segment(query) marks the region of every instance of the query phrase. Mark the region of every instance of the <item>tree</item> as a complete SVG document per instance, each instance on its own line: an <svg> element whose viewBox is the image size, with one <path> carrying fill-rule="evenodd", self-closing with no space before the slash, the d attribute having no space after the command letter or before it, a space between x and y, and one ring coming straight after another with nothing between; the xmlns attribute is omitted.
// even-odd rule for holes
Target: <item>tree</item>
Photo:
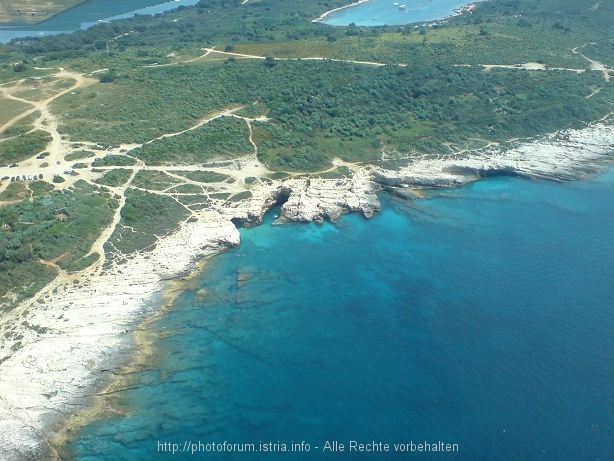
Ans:
<svg viewBox="0 0 614 461"><path fill-rule="evenodd" d="M116 74L112 72L109 72L102 74L99 79L100 82L103 83L109 83L114 81L116 77Z"/></svg>

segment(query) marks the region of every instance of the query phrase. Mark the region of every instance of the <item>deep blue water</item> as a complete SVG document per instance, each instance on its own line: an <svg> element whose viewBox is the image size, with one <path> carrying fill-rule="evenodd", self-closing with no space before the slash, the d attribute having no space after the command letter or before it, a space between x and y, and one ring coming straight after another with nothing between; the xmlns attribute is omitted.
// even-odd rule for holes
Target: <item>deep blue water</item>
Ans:
<svg viewBox="0 0 614 461"><path fill-rule="evenodd" d="M469 3L475 3L482 0L401 0L397 1L387 0L369 0L368 2L334 12L327 16L323 22L330 25L345 26L354 23L359 26L399 25L417 22L439 20L454 14L454 10ZM404 4L405 8L399 9Z"/></svg>
<svg viewBox="0 0 614 461"><path fill-rule="evenodd" d="M407 459L484 460L612 460L614 448L614 170L587 181L563 184L504 177L488 179L432 198L410 202L383 201L384 211L369 221L356 214L343 217L338 224L271 225L272 213L261 227L242 231L242 246L215 257L197 284L210 292L204 299L187 290L169 313L156 321L151 330L159 335L160 361L136 375L136 384L119 395L128 416L102 420L83 428L73 445L79 461L186 459L235 460L403 460ZM310 453L170 453L158 451L159 443L176 443L180 451L186 442L245 443L306 441L312 447ZM392 443L458 443L458 453L394 453ZM349 441L390 443L391 451L378 455L348 452ZM321 453L326 440L344 443L344 453Z"/></svg>

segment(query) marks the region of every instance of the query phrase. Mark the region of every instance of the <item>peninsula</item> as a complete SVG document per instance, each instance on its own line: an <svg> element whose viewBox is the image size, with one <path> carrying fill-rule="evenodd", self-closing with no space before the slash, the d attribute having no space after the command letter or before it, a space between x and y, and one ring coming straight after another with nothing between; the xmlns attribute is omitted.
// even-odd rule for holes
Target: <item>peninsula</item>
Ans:
<svg viewBox="0 0 614 461"><path fill-rule="evenodd" d="M66 10L85 2L86 0L54 0L50 1L30 0L2 0L0 3L0 26L19 26L36 24L44 21Z"/></svg>

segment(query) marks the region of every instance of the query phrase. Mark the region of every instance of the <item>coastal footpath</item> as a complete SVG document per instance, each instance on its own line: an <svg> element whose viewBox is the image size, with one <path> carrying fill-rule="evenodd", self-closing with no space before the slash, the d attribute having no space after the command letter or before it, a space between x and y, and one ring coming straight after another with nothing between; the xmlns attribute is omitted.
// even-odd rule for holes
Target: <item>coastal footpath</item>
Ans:
<svg viewBox="0 0 614 461"><path fill-rule="evenodd" d="M160 239L153 251L135 255L101 275L92 276L89 269L70 277L59 277L38 296L3 314L0 321L0 458L10 461L60 459L56 449L65 441L57 434L65 434L72 417L88 409L94 398L102 396L115 371L128 362L135 352L134 332L138 325L172 302L171 281L187 277L205 259L223 250L240 244L240 236L235 224L258 225L265 212L277 204L281 205L281 220L300 222L334 220L344 213L357 211L369 218L380 209L376 194L382 188L404 198L420 197L425 189L460 186L483 177L495 175L517 175L530 178L564 181L581 179L597 171L614 158L614 127L605 119L583 129L561 131L530 142L519 143L508 149L492 146L479 152L469 152L446 158L421 158L396 171L370 166L345 165L353 172L350 179L293 178L286 180L274 180L258 185L248 199L215 210L196 213L171 234ZM249 155L226 171L249 173L257 159Z"/></svg>

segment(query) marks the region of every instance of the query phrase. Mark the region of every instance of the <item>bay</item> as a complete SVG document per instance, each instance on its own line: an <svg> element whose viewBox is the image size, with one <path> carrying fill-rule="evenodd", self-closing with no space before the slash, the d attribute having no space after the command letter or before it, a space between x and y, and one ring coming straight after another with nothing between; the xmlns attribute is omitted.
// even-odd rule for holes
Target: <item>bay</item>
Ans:
<svg viewBox="0 0 614 461"><path fill-rule="evenodd" d="M455 14L455 10L469 3L477 3L464 0L413 0L394 2L390 0L370 0L352 7L341 9L330 14L321 22L325 24L337 26L346 26L353 23L359 26L369 26L400 25L418 22L440 20Z"/></svg>
<svg viewBox="0 0 614 461"><path fill-rule="evenodd" d="M178 446L173 459L260 460L321 459L326 441L344 443L347 451L328 454L329 459L375 459L372 452L347 452L350 441L388 443L391 451L376 455L377 460L428 459L468 460L517 459L550 461L607 459L614 451L614 286L614 170L588 180L564 184L505 177L489 178L466 187L433 194L429 199L403 203L383 197L383 212L369 220L352 213L337 223L274 225L277 210L271 210L262 226L242 230L241 246L214 257L192 290L184 291L170 311L149 326L159 349L158 360L132 377L134 383L114 400L126 416L110 416L83 427L70 445L78 460L167 460L169 447ZM426 443L458 444L458 453L395 453L392 444ZM309 443L310 452L258 452L267 443L278 444ZM253 444L257 452L206 451L223 443ZM202 449L193 456L181 449Z"/></svg>

